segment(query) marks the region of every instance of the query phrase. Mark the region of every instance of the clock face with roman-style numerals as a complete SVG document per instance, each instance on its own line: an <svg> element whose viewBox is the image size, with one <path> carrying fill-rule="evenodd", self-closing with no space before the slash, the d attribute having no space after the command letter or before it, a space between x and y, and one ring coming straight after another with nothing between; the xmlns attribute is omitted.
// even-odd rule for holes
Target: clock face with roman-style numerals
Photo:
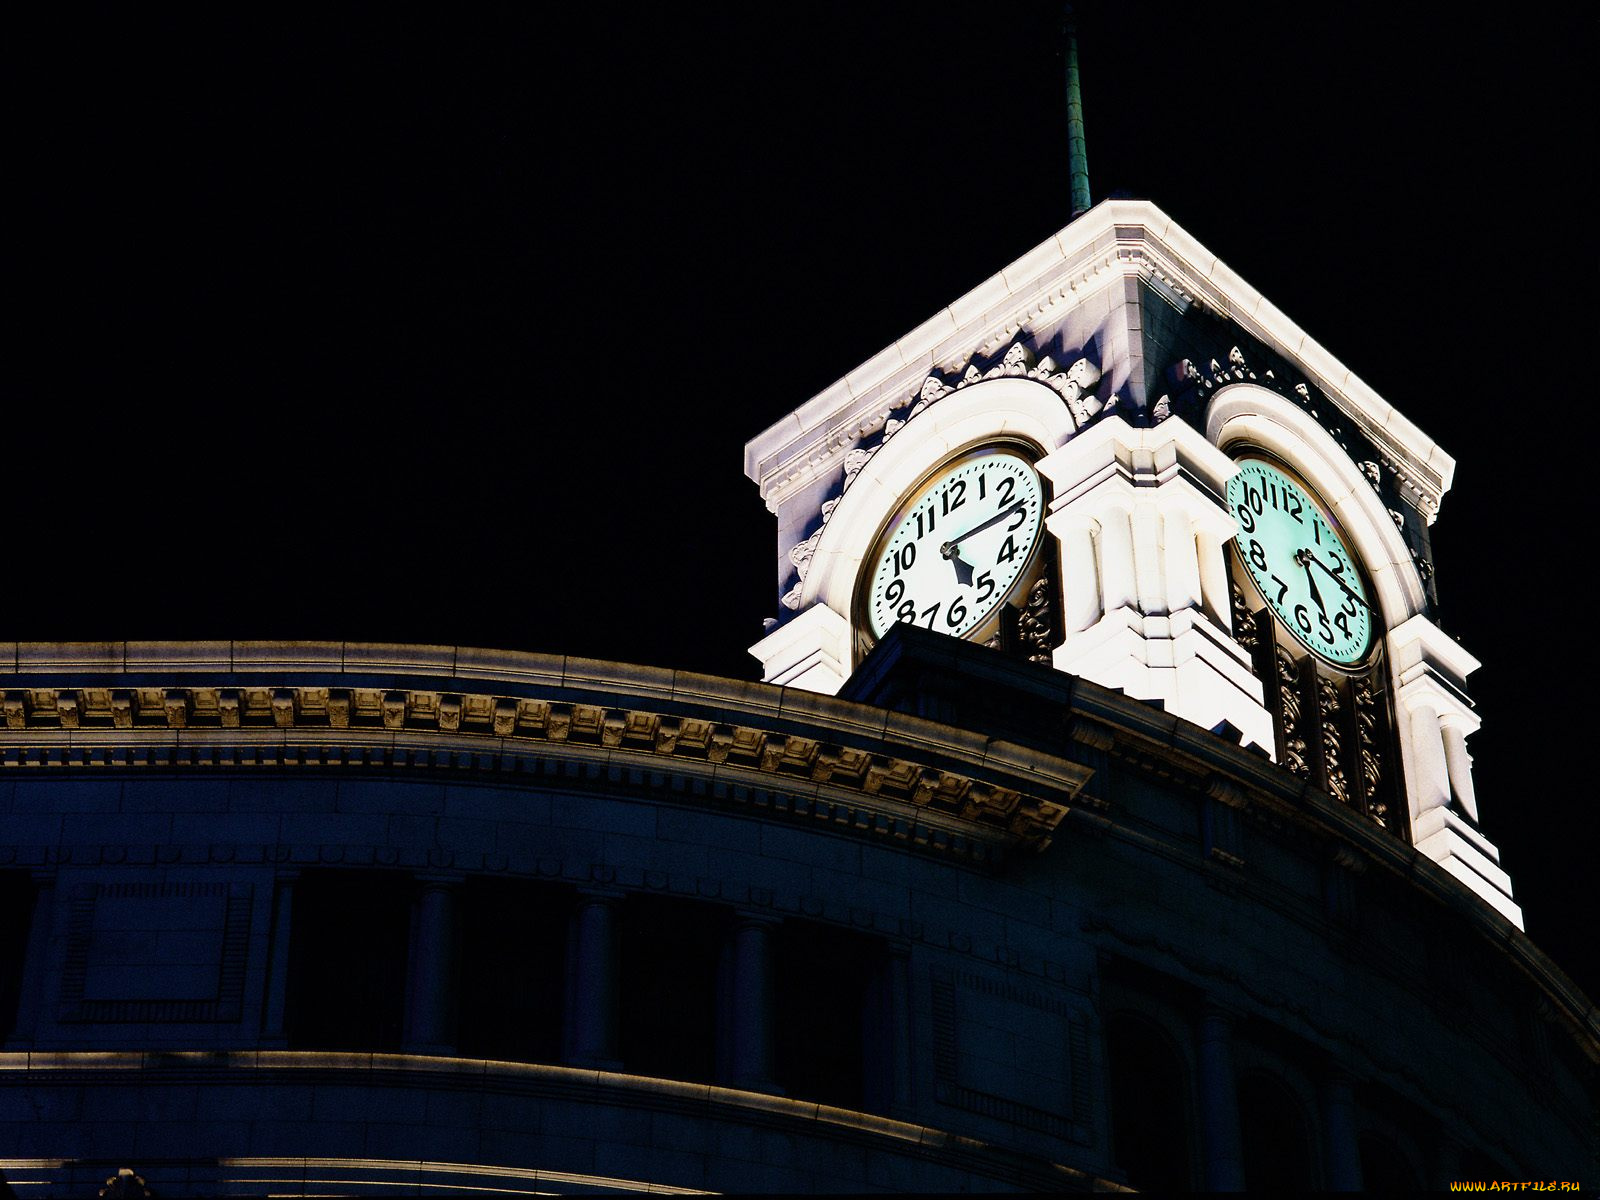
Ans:
<svg viewBox="0 0 1600 1200"><path fill-rule="evenodd" d="M1347 667L1365 658L1373 641L1372 609L1355 558L1308 492L1276 466L1261 460L1247 458L1227 484L1225 501L1240 526L1236 542L1240 561L1274 613L1293 637L1322 659Z"/></svg>
<svg viewBox="0 0 1600 1200"><path fill-rule="evenodd" d="M938 471L906 500L877 544L877 553L869 560L863 601L872 635L879 639L895 622L908 621L961 638L983 627L1022 577L1040 543L1044 517L1043 492L1038 475L1026 459L1009 450L988 449L964 456Z"/></svg>

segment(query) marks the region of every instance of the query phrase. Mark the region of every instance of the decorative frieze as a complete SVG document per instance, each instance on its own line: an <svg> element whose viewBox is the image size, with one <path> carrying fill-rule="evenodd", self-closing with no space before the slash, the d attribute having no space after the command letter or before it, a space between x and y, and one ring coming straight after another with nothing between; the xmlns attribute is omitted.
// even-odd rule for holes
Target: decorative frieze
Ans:
<svg viewBox="0 0 1600 1200"><path fill-rule="evenodd" d="M793 733L630 708L449 692L287 686L245 690L242 700L225 689L194 687L144 689L137 726L122 736L114 707L91 707L80 689L35 689L32 704L9 692L8 730L45 734L44 740L0 741L0 766L31 767L68 763L124 767L422 766L482 770L519 770L517 742L636 753L642 756L733 767L859 795L867 804L846 814L846 825L892 832L896 824L871 815L878 800L909 806L941 822L973 827L1042 850L1066 813L1069 796L1045 797L925 763ZM449 739L448 746L398 745L389 739L397 733ZM143 728L180 731L178 741L144 742ZM303 740L256 742L255 734L302 733ZM238 744L218 743L217 735L237 730ZM329 742L326 735L337 732L353 740Z"/></svg>

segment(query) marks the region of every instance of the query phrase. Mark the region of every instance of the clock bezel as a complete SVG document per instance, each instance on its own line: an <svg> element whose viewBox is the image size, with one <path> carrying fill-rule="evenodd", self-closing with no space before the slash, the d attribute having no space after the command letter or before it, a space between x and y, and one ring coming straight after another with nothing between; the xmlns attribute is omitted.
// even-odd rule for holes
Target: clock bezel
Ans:
<svg viewBox="0 0 1600 1200"><path fill-rule="evenodd" d="M933 488L935 481L965 462L995 453L1004 453L1023 461L1035 475L1041 498L1039 533L1008 589L995 602L986 619L961 635L949 635L964 641L981 642L996 635L1006 605L1017 607L1016 598L1037 582L1048 534L1045 522L1051 497L1048 480L1037 468L1045 452L1033 442L1019 437L987 437L970 443L950 453L920 475L879 524L860 563L852 604L852 622L857 632L857 659L864 656L881 639L872 633L869 592L889 540Z"/></svg>
<svg viewBox="0 0 1600 1200"><path fill-rule="evenodd" d="M1381 653L1383 642L1381 615L1376 590L1362 557L1354 548L1354 539L1315 486L1311 484L1304 474L1278 454L1253 442L1238 442L1227 447L1227 452L1237 465L1256 460L1281 473L1300 489L1311 502L1336 538L1357 573L1365 593L1364 599L1369 613L1369 642L1362 656L1351 662L1344 662L1328 656L1304 637L1291 621L1285 619L1263 590L1253 571L1244 560L1238 535L1232 539L1232 553L1239 570L1276 624L1285 630L1294 646L1315 657L1317 661L1332 670L1351 676L1367 673ZM1237 517L1228 509L1230 517L1237 521Z"/></svg>

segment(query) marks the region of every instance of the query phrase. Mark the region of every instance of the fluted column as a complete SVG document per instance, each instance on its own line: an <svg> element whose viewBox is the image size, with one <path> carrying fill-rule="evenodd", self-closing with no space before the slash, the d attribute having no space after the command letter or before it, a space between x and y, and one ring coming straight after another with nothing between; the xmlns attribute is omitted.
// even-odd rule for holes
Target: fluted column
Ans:
<svg viewBox="0 0 1600 1200"><path fill-rule="evenodd" d="M267 988L262 1015L262 1045L269 1048L287 1045L285 1021L294 896L299 872L291 872L276 878L269 951Z"/></svg>
<svg viewBox="0 0 1600 1200"><path fill-rule="evenodd" d="M889 957L890 1014L893 1061L893 1113L904 1114L913 1108L914 1086L912 1052L913 1043L910 958L909 949L902 947L893 947Z"/></svg>
<svg viewBox="0 0 1600 1200"><path fill-rule="evenodd" d="M1435 807L1448 806L1450 799L1449 775L1437 711L1430 703L1418 702L1409 707L1410 735L1417 770L1416 787L1417 806L1419 814Z"/></svg>
<svg viewBox="0 0 1600 1200"><path fill-rule="evenodd" d="M1199 557L1193 521L1189 513L1180 508L1166 513L1163 519L1163 542L1168 612L1176 612L1200 606L1202 594Z"/></svg>
<svg viewBox="0 0 1600 1200"><path fill-rule="evenodd" d="M1101 616L1101 582L1096 562L1093 526L1087 518L1074 514L1063 514L1067 519L1051 527L1060 540L1065 631L1070 634L1091 628Z"/></svg>
<svg viewBox="0 0 1600 1200"><path fill-rule="evenodd" d="M776 922L771 917L742 913L736 920L732 931L733 949L732 1000L730 1015L732 1026L732 1085L743 1089L776 1093L780 1090L773 1083L772 994L771 934Z"/></svg>
<svg viewBox="0 0 1600 1200"><path fill-rule="evenodd" d="M456 955L456 930L455 911L458 880L452 877L423 877L414 944L414 969L412 979L412 1010L409 1016L409 1048L423 1053L449 1053L455 1050L452 1027Z"/></svg>
<svg viewBox="0 0 1600 1200"><path fill-rule="evenodd" d="M1145 615L1163 615L1168 612L1167 595L1163 582L1163 557L1161 543L1163 529L1162 514L1153 502L1141 501L1135 505L1131 518L1135 571L1135 584L1138 608Z"/></svg>
<svg viewBox="0 0 1600 1200"><path fill-rule="evenodd" d="M1343 1192L1360 1192L1363 1188L1352 1079L1342 1071L1334 1070L1325 1080L1323 1086L1323 1118L1329 1190Z"/></svg>
<svg viewBox="0 0 1600 1200"><path fill-rule="evenodd" d="M1197 532L1198 569L1203 607L1207 616L1224 632L1232 633L1232 602L1224 539L1212 531L1203 529Z"/></svg>
<svg viewBox="0 0 1600 1200"><path fill-rule="evenodd" d="M573 1065L609 1069L620 1069L617 1021L619 990L617 909L624 893L607 890L587 890L580 893L574 924L575 950L573 957L574 976L568 1015L568 1044Z"/></svg>
<svg viewBox="0 0 1600 1200"><path fill-rule="evenodd" d="M1477 823L1479 816L1471 770L1472 759L1466 745L1466 732L1456 722L1446 719L1440 724L1450 791L1471 820Z"/></svg>
<svg viewBox="0 0 1600 1200"><path fill-rule="evenodd" d="M1101 515L1099 544L1103 610L1110 612L1122 607L1136 607L1138 602L1133 534L1130 513L1121 507L1110 507Z"/></svg>
<svg viewBox="0 0 1600 1200"><path fill-rule="evenodd" d="M1198 1029L1199 1091L1200 1095L1205 1189L1213 1191L1242 1191L1244 1186L1237 1094L1232 1051L1232 1018L1221 1009L1208 1005L1201 1013Z"/></svg>

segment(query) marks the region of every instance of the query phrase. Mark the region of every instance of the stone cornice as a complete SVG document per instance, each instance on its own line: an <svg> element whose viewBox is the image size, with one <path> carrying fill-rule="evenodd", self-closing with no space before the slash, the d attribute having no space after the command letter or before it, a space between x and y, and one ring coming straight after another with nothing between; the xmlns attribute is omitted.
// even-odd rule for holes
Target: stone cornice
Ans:
<svg viewBox="0 0 1600 1200"><path fill-rule="evenodd" d="M12 767L459 769L523 773L552 758L618 771L704 775L727 787L782 793L767 811L977 859L989 859L1010 846L1042 850L1091 772L1064 759L909 717L809 693L621 664L462 648L280 643L131 643L99 646L21 646L14 661L27 669L0 684L5 726L0 735L0 765ZM380 681L386 670L405 674Z"/></svg>
<svg viewBox="0 0 1600 1200"><path fill-rule="evenodd" d="M932 371L957 371L973 357L993 353L1023 332L1055 323L1055 314L1126 275L1145 278L1199 301L1296 363L1328 394L1435 511L1453 476L1454 460L1261 294L1155 205L1146 201L1108 199L945 308L747 443L744 468L771 507L789 482L806 479L882 424L890 411Z"/></svg>

